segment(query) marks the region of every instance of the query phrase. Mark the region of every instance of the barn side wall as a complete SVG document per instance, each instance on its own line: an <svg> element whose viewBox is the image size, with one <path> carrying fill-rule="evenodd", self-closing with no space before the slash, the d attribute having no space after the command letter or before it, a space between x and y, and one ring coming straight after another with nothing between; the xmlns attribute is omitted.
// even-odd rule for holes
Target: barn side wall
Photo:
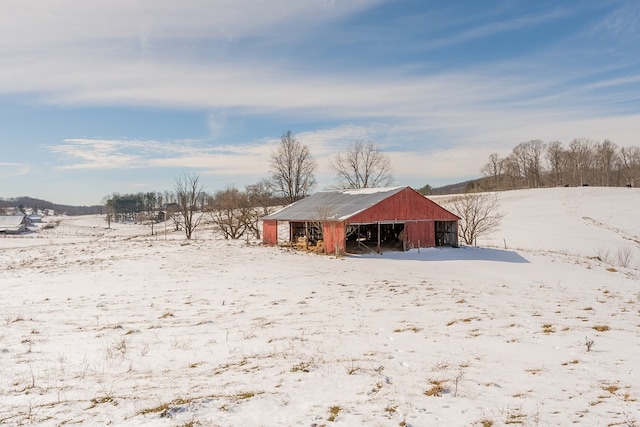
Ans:
<svg viewBox="0 0 640 427"><path fill-rule="evenodd" d="M334 254L338 250L339 254L345 253L346 249L345 222L323 222L323 234L325 253L330 254Z"/></svg>
<svg viewBox="0 0 640 427"><path fill-rule="evenodd" d="M435 236L435 227L433 221L422 221L420 222L406 222L404 225L406 248L408 249L417 248L436 247Z"/></svg>
<svg viewBox="0 0 640 427"><path fill-rule="evenodd" d="M269 245L276 245L278 238L278 221L270 220L263 220L263 243Z"/></svg>
<svg viewBox="0 0 640 427"><path fill-rule="evenodd" d="M430 220L457 221L458 217L434 202L426 198L411 188L405 188L405 189L373 206L349 218L349 223L372 223L388 221L417 220Z"/></svg>

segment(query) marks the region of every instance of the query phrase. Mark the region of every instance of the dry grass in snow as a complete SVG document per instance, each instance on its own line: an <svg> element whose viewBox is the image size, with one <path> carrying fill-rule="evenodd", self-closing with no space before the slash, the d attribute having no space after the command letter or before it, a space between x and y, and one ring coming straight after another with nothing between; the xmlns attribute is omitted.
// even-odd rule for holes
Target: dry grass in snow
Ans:
<svg viewBox="0 0 640 427"><path fill-rule="evenodd" d="M606 425L637 426L640 422L640 281L638 276L640 191L627 189L569 188L502 193L503 227L483 242L491 248L438 249L337 258L217 239L211 230L201 229L193 242L185 242L181 235L150 237L148 227L121 224L109 231L100 217L62 218L59 226L25 236L0 238L0 364L0 425L249 426L401 426ZM612 255L619 250L630 252L625 266Z"/></svg>

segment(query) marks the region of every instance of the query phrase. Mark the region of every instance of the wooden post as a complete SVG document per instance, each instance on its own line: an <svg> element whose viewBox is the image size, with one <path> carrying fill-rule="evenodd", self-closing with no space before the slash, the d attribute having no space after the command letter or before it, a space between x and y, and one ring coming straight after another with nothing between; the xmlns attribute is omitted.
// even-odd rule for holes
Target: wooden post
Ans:
<svg viewBox="0 0 640 427"><path fill-rule="evenodd" d="M377 250L380 255L381 253L381 227L380 222L378 222L377 239Z"/></svg>
<svg viewBox="0 0 640 427"><path fill-rule="evenodd" d="M294 231L293 222L290 221L289 224L289 239L290 245L294 246L295 245L294 238Z"/></svg>

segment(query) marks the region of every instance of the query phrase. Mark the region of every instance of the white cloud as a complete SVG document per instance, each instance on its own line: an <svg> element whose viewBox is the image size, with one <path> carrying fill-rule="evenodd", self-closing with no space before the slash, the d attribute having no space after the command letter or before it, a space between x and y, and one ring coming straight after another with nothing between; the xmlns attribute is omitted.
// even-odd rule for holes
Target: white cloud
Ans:
<svg viewBox="0 0 640 427"><path fill-rule="evenodd" d="M207 125L209 132L211 138L216 138L221 135L224 129L226 119L224 114L220 113L209 113L207 117Z"/></svg>
<svg viewBox="0 0 640 427"><path fill-rule="evenodd" d="M571 13L567 10L561 9L557 9L552 11L535 15L513 18L507 20L492 22L488 24L484 24L457 34L426 43L424 47L431 49L441 48L474 40L517 29L521 29L538 25L542 23L559 19L565 17Z"/></svg>
<svg viewBox="0 0 640 427"><path fill-rule="evenodd" d="M60 155L68 161L58 166L58 170L92 170L146 168L172 168L193 169L205 174L235 175L252 174L258 171L267 169L266 163L272 146L264 142L249 144L212 146L201 141L174 141L130 140L80 139L66 139L63 144L46 147L51 151Z"/></svg>
<svg viewBox="0 0 640 427"><path fill-rule="evenodd" d="M442 149L419 153L406 151L389 153L394 171L395 183L419 186L427 184L439 186L481 175L479 169L488 156L484 148L463 147L461 148ZM480 158L484 161L479 163Z"/></svg>
<svg viewBox="0 0 640 427"><path fill-rule="evenodd" d="M628 1L630 2L623 3L621 7L615 9L611 12L607 13L600 23L596 26L595 31L606 31L614 35L619 36L621 35L626 36L638 34L640 31L640 4L635 1Z"/></svg>
<svg viewBox="0 0 640 427"><path fill-rule="evenodd" d="M26 175L30 173L33 168L29 164L10 162L0 162L0 177L9 178L18 175L18 176L22 175Z"/></svg>
<svg viewBox="0 0 640 427"><path fill-rule="evenodd" d="M358 0L329 4L323 0L310 0L302 2L295 0L182 0L178 2L171 0L139 0L134 2L126 0L58 0L54 2L35 0L23 0L18 2L3 2L0 17L0 51L29 51L40 52L53 46L62 46L68 48L73 46L115 44L121 49L136 47L151 47L154 43L173 38L223 40L258 36L286 24L289 28L302 28L348 16L379 2L378 0Z"/></svg>

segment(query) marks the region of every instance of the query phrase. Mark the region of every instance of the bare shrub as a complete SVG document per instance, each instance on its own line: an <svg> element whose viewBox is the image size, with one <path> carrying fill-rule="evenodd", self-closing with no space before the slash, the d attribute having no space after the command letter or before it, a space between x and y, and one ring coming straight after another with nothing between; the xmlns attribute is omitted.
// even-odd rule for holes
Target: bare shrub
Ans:
<svg viewBox="0 0 640 427"><path fill-rule="evenodd" d="M357 373L357 372L361 370L361 368L357 360L353 359L352 359L345 364L345 368L348 375L353 375Z"/></svg>
<svg viewBox="0 0 640 427"><path fill-rule="evenodd" d="M585 341L586 351L589 352L595 343L594 340L591 340L586 337L585 336Z"/></svg>
<svg viewBox="0 0 640 427"><path fill-rule="evenodd" d="M128 344L126 339L122 338L111 345L107 347L105 352L108 359L113 359L117 357L123 358L126 356L128 349Z"/></svg>
<svg viewBox="0 0 640 427"><path fill-rule="evenodd" d="M607 248L598 248L596 252L596 257L602 262L608 264L610 263L610 256L611 258L610 250Z"/></svg>
<svg viewBox="0 0 640 427"><path fill-rule="evenodd" d="M454 397L457 397L458 390L458 386L460 382L464 377L465 374L464 371L460 370L454 379Z"/></svg>
<svg viewBox="0 0 640 427"><path fill-rule="evenodd" d="M629 267L633 258L632 250L630 246L624 246L619 248L616 254L616 258L618 266L625 268Z"/></svg>

